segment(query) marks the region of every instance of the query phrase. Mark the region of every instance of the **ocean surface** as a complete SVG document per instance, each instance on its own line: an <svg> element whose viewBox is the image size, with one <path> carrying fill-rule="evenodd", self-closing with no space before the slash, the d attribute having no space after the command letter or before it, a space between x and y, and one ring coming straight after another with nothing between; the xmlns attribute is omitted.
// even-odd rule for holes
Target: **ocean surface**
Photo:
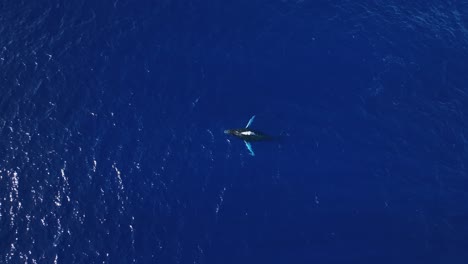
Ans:
<svg viewBox="0 0 468 264"><path fill-rule="evenodd" d="M0 263L159 263L163 264L276 263L468 263L468 0L373 0L353 1L298 0L172 1L3 0L0 6ZM242 140L222 133L226 129L243 128L253 114L257 116L251 127L275 137L275 141L252 143L256 156L250 155Z"/></svg>

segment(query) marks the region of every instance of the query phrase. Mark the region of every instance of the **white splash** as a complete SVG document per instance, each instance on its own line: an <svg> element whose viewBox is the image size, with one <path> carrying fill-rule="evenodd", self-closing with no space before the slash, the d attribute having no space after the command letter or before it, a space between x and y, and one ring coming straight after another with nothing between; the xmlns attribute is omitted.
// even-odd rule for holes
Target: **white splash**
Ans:
<svg viewBox="0 0 468 264"><path fill-rule="evenodd" d="M214 143L215 137L214 139L214 135L211 130L207 129L207 132L210 134L211 138L211 142Z"/></svg>
<svg viewBox="0 0 468 264"><path fill-rule="evenodd" d="M63 188L63 192L66 196L68 203L71 200L68 194L69 184L68 179L65 174L66 164L66 162L65 161L63 168L61 170L61 176L63 180L64 184Z"/></svg>
<svg viewBox="0 0 468 264"><path fill-rule="evenodd" d="M226 186L225 188L224 186L220 193L219 198L219 203L217 205L215 211L217 216L217 213L218 215L220 209L222 205L224 200L224 195L226 190Z"/></svg>
<svg viewBox="0 0 468 264"><path fill-rule="evenodd" d="M55 199L55 204L58 208L59 207L62 205L61 202L61 198L62 200L61 196L61 192L59 191L58 191L56 196L54 197Z"/></svg>
<svg viewBox="0 0 468 264"><path fill-rule="evenodd" d="M14 226L15 218L19 209L21 208L21 202L18 201L19 193L18 191L19 185L18 175L16 171L10 172L12 171L7 171L8 176L10 177L11 183L11 190L9 194L10 202L11 204L9 212L10 214L10 226L12 227ZM17 200L16 206L14 205Z"/></svg>
<svg viewBox="0 0 468 264"><path fill-rule="evenodd" d="M121 173L119 169L117 168L115 162L112 166L113 169L115 170L118 181L118 185L120 190L123 190L124 189L123 184L122 178L121 177Z"/></svg>

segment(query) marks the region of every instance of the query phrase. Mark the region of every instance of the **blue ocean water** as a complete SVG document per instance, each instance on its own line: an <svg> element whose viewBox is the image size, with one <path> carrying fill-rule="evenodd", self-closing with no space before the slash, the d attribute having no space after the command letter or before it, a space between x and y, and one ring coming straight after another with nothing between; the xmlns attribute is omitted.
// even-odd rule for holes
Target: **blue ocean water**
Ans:
<svg viewBox="0 0 468 264"><path fill-rule="evenodd" d="M4 1L0 7L0 263L468 263L468 66L468 0L402 1L398 0L330 1L295 0L181 1ZM243 128L252 115L257 115L252 127L279 138L275 141L252 143L257 156L251 157L242 141L224 134L224 129Z"/></svg>

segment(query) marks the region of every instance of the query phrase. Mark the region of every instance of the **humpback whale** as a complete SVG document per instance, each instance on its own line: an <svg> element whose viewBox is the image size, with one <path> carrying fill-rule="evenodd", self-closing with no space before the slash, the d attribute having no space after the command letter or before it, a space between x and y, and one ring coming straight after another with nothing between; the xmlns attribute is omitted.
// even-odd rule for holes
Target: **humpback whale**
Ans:
<svg viewBox="0 0 468 264"><path fill-rule="evenodd" d="M251 142L258 141L269 140L270 138L269 136L261 132L255 130L249 129L255 118L255 115L250 118L245 128L233 129L229 129L224 131L225 134L232 135L237 137L243 140L246 146L250 153L250 155L255 156L255 154L252 147Z"/></svg>

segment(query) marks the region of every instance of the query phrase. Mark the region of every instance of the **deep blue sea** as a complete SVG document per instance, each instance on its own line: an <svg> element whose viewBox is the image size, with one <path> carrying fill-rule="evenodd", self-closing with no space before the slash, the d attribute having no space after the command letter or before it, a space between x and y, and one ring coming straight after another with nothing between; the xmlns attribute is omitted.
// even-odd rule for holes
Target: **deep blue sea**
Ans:
<svg viewBox="0 0 468 264"><path fill-rule="evenodd" d="M417 263L468 264L468 0L341 0L228 0L94 1L82 0L60 1L5 0L0 2L0 263L156 263L160 264L319 263ZM223 133L226 129L243 128L254 114L253 129L272 135L275 140L251 143L256 156L251 156L242 140Z"/></svg>

